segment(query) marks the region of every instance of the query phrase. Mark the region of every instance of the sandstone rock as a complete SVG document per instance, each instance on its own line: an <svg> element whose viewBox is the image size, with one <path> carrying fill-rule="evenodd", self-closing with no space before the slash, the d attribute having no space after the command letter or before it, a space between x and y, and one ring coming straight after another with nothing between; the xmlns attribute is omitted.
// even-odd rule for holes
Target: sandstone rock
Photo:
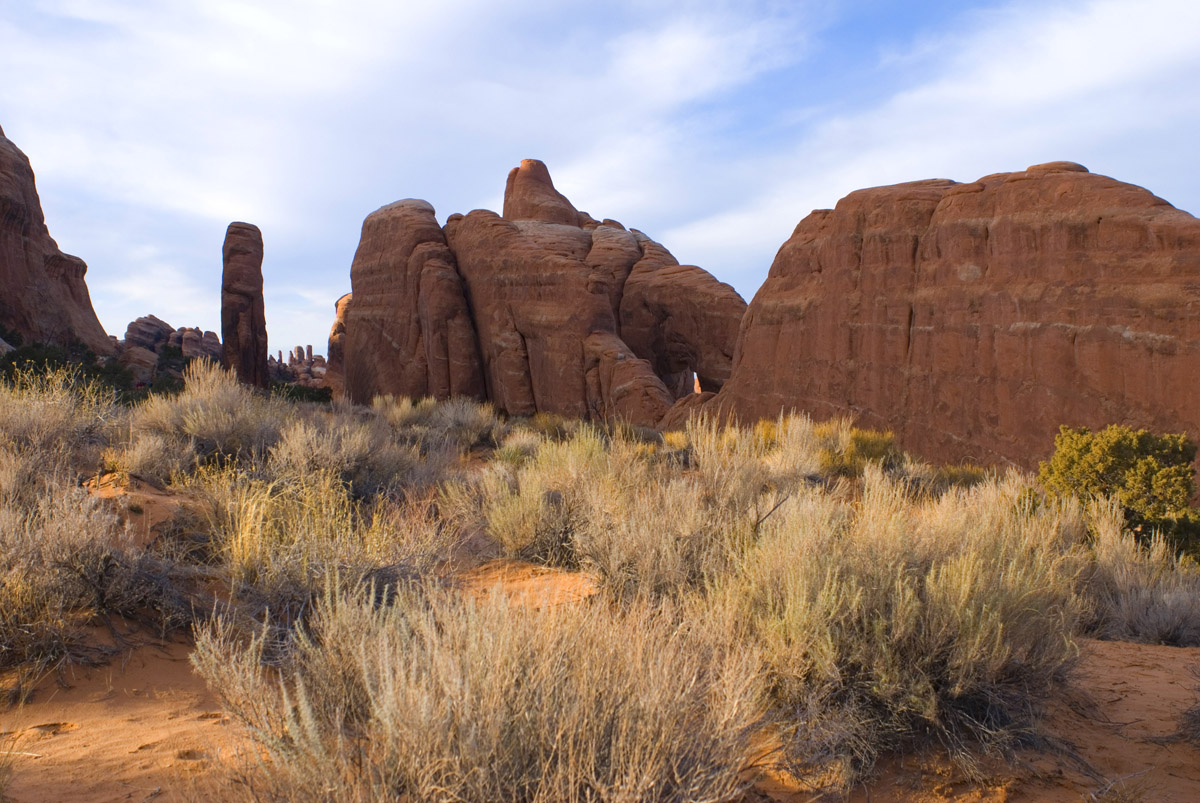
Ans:
<svg viewBox="0 0 1200 803"><path fill-rule="evenodd" d="M563 224L578 227L581 221L579 213L567 199L555 189L546 165L538 160L527 159L522 161L520 166L511 170L506 183L503 207L503 218L510 220L524 220Z"/></svg>
<svg viewBox="0 0 1200 803"><path fill-rule="evenodd" d="M487 211L476 211L464 216L451 216L445 229L469 298L480 345L489 398L500 408L514 415L530 415L542 411L575 417L587 417L583 341L593 332L615 333L617 327L604 283L591 281L589 268L579 260L543 248L514 223Z"/></svg>
<svg viewBox="0 0 1200 803"><path fill-rule="evenodd" d="M434 208L424 201L408 199L381 208L366 218L351 270L352 291L345 310L344 361L345 395L362 404L381 394L414 397L428 396L431 384L455 395L482 397L483 385L474 331L470 318L459 313L466 305L455 272L457 263L435 218ZM423 324L430 327L428 345ZM443 320L442 313L451 313L451 318Z"/></svg>
<svg viewBox="0 0 1200 803"><path fill-rule="evenodd" d="M201 358L206 356L202 348L202 335L199 329L185 329L180 333L180 347L182 355L185 359L192 359Z"/></svg>
<svg viewBox="0 0 1200 803"><path fill-rule="evenodd" d="M235 222L228 227L223 247L222 312L223 366L234 369L241 382L265 388L270 384L267 366L267 335L264 310L262 265L263 247L261 233L257 227L247 223Z"/></svg>
<svg viewBox="0 0 1200 803"><path fill-rule="evenodd" d="M748 309L734 356L732 376L708 407L753 420L795 407L821 418L851 413L861 425L895 430L905 447L929 458L1032 465L1049 454L1059 425L1102 427L1112 422L1200 436L1200 408L1194 401L1200 353L1200 221L1141 188L1091 173L1072 163L1053 163L961 184L940 179L858 191L804 219L778 253L767 280Z"/></svg>
<svg viewBox="0 0 1200 803"><path fill-rule="evenodd" d="M610 422L621 420L652 426L660 421L671 409L674 398L655 374L649 362L635 357L624 342L613 334L593 333L584 340L585 357L584 374L589 417Z"/></svg>
<svg viewBox="0 0 1200 803"><path fill-rule="evenodd" d="M328 357L326 365L325 384L331 389L334 400L342 398L344 393L344 361L345 317L346 311L351 299L351 294L344 294L335 304L335 321L330 332L327 348Z"/></svg>
<svg viewBox="0 0 1200 803"><path fill-rule="evenodd" d="M179 339L174 328L154 315L148 315L139 318L129 323L126 329L124 340L127 347L134 346L156 352L161 344L179 346Z"/></svg>
<svg viewBox="0 0 1200 803"><path fill-rule="evenodd" d="M678 398L693 392L693 382L696 378L704 391L718 391L731 374L734 347L747 304L734 289L696 266L679 266L668 253L658 254L643 237L646 256L637 263L626 281L620 309L621 334L637 354L651 359L654 369Z"/></svg>
<svg viewBox="0 0 1200 803"><path fill-rule="evenodd" d="M15 348L1 338L0 339L0 357L14 350Z"/></svg>
<svg viewBox="0 0 1200 803"><path fill-rule="evenodd" d="M368 217L352 271L353 294L345 317L346 396L364 402L377 394L485 397L508 414L527 415L540 411L653 425L667 412L676 393L691 392L691 372L699 367L706 382L721 383L728 375L736 333L742 301L733 291L695 268L680 268L664 247L608 218L601 222L578 210L555 188L544 163L528 159L509 174L502 217L485 210L451 216L442 230L426 202L410 200L387 206ZM637 344L624 341L624 305L628 302ZM687 280L672 299L665 265ZM631 284L630 277L640 264L641 277ZM337 377L332 344L330 373Z"/></svg>
<svg viewBox="0 0 1200 803"><path fill-rule="evenodd" d="M118 363L129 370L136 384L147 385L153 381L158 363L158 356L154 351L138 345L128 345L119 352Z"/></svg>
<svg viewBox="0 0 1200 803"><path fill-rule="evenodd" d="M62 253L48 233L29 160L0 130L0 326L22 335L27 343L39 342L61 345L81 343L99 355L113 354L114 347L95 314L85 281L86 265L81 259Z"/></svg>

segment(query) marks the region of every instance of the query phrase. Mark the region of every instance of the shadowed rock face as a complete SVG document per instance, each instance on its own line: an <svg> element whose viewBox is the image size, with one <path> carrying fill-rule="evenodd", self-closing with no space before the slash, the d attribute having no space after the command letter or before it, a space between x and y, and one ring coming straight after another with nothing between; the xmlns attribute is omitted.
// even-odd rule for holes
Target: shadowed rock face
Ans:
<svg viewBox="0 0 1200 803"><path fill-rule="evenodd" d="M238 377L244 383L264 388L269 386L267 359L267 332L265 322L262 273L263 245L261 233L257 227L249 223L235 222L229 225L223 245L222 314L223 365L236 371Z"/></svg>
<svg viewBox="0 0 1200 803"><path fill-rule="evenodd" d="M343 397L344 391L344 357L345 351L346 313L352 294L345 294L335 304L335 320L329 335L327 349L327 361L325 377L325 385L331 389L335 398Z"/></svg>
<svg viewBox="0 0 1200 803"><path fill-rule="evenodd" d="M424 201L409 199L381 208L366 218L351 270L352 293L344 312L344 380L347 397L366 403L378 394L417 397L433 395L444 398L454 395L483 398L483 381L473 325L468 313L453 255L435 218L433 207Z"/></svg>
<svg viewBox="0 0 1200 803"><path fill-rule="evenodd" d="M662 245L611 220L597 221L576 209L555 189L544 164L527 159L508 176L503 216L483 210L449 217L444 229L438 226L431 205L410 199L380 209L367 218L351 272L353 294L345 315L345 388L347 397L362 403L381 393L485 398L514 416L543 412L597 419L623 418L637 424L656 425L680 394L691 394L693 370L714 390L729 376L735 339L745 304L735 291L695 267L681 267Z"/></svg>
<svg viewBox="0 0 1200 803"><path fill-rule="evenodd" d="M1200 364L1200 221L1141 188L1088 172L1073 163L1052 163L963 184L940 180L861 190L804 219L780 250L743 323L730 379L707 406L748 420L795 408L821 418L851 414L864 426L894 429L907 448L932 459L961 459L1032 466L1049 454L1059 425L1099 427L1115 422L1200 436L1200 406L1195 401Z"/></svg>
<svg viewBox="0 0 1200 803"><path fill-rule="evenodd" d="M95 314L84 278L87 268L82 259L61 252L46 227L29 160L0 130L0 326L23 335L26 341L62 345L81 343L100 355L112 354L114 346Z"/></svg>

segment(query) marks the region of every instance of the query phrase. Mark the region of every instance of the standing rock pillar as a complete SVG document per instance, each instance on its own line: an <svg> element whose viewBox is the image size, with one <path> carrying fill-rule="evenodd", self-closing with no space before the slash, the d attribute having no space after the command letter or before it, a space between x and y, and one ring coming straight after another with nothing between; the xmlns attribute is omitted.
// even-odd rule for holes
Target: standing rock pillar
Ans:
<svg viewBox="0 0 1200 803"><path fill-rule="evenodd" d="M222 314L223 365L236 371L239 381L265 389L270 385L267 364L267 333L265 323L262 274L263 244L260 230L254 225L236 221L229 225L223 245Z"/></svg>

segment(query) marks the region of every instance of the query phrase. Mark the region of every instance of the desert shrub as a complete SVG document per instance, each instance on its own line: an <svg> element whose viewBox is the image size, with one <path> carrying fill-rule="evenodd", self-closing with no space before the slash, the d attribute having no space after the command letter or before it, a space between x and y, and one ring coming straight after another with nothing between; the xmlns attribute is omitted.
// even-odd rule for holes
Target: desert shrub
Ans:
<svg viewBox="0 0 1200 803"><path fill-rule="evenodd" d="M868 463L875 463L889 470L898 467L904 456L897 446L893 433L855 428L846 420L835 420L816 426L814 436L824 442L819 454L820 472L828 476L860 477Z"/></svg>
<svg viewBox="0 0 1200 803"><path fill-rule="evenodd" d="M0 480L0 486L7 485L9 493L38 493L42 480L92 471L98 464L100 452L116 428L121 416L112 391L85 378L76 370L66 368L45 373L23 370L15 372L8 382L0 381L0 454L8 453L8 457L0 458L0 472L9 478Z"/></svg>
<svg viewBox="0 0 1200 803"><path fill-rule="evenodd" d="M121 547L121 533L114 515L80 489L60 487L46 489L33 506L0 502L0 669L20 667L12 693L21 694L21 684L44 668L64 659L84 660L87 655L80 628L99 615L128 616L153 623L163 633L190 622L190 605L173 587L168 568L146 555L132 554Z"/></svg>
<svg viewBox="0 0 1200 803"><path fill-rule="evenodd" d="M1070 666L1077 652L1072 638L1084 609L1074 589L1079 565L1072 552L1084 529L1079 511L1069 506L1032 506L1019 503L1026 486L1015 478L916 500L904 485L887 479L879 467L867 466L861 497L841 496L814 489L798 492L768 521L740 571L729 575L705 602L711 630L730 633L733 640L762 646L774 711L785 724L785 757L793 772L815 778L835 767L845 785L865 776L881 751L924 740L942 744L969 767L967 744L1004 745L1028 732L1032 714Z"/></svg>
<svg viewBox="0 0 1200 803"><path fill-rule="evenodd" d="M463 451L480 446L494 446L502 440L505 430L491 405L466 398L459 397L440 402L434 407L428 422L429 433L423 440L435 444L440 442L454 446Z"/></svg>
<svg viewBox="0 0 1200 803"><path fill-rule="evenodd" d="M399 436L426 449L449 447L465 452L477 446L496 446L503 438L505 428L490 404L460 397L438 402L430 398L415 400L407 398L396 398L389 395L376 397L372 403L372 410L393 428Z"/></svg>
<svg viewBox="0 0 1200 803"><path fill-rule="evenodd" d="M332 416L325 415L297 419L283 429L279 441L271 447L266 467L268 474L276 479L291 481L321 472L329 472L337 476L358 499L431 485L439 479L450 458L444 451L428 450L424 456L417 446L399 441L391 428L377 418L343 414Z"/></svg>
<svg viewBox="0 0 1200 803"><path fill-rule="evenodd" d="M906 455L894 472L898 478L902 478L908 483L915 493L939 495L953 489L969 489L996 478L1000 473L995 469L967 463L932 465Z"/></svg>
<svg viewBox="0 0 1200 803"><path fill-rule="evenodd" d="M310 387L290 382L273 382L270 389L272 395L286 401L319 404L328 404L332 402L332 389L328 387Z"/></svg>
<svg viewBox="0 0 1200 803"><path fill-rule="evenodd" d="M132 426L135 431L159 435L185 452L192 452L202 461L222 460L261 461L278 438L282 422L287 419L285 403L255 392L239 382L234 374L207 360L195 360L190 363L184 374L185 389L176 395L153 395L133 411Z"/></svg>
<svg viewBox="0 0 1200 803"><path fill-rule="evenodd" d="M546 412L539 412L527 418L517 418L512 420L513 427L530 431L544 439L555 440L564 440L573 435L580 425L580 421L567 419L560 415Z"/></svg>
<svg viewBox="0 0 1200 803"><path fill-rule="evenodd" d="M584 498L596 485L608 483L612 474L606 439L594 427L581 427L569 440L543 442L534 457L515 468L493 461L474 487L467 486L451 492L448 509L468 527L473 520L480 523L510 556L562 566L573 567L579 565L574 540L585 514Z"/></svg>
<svg viewBox="0 0 1200 803"><path fill-rule="evenodd" d="M746 787L755 731L761 726L757 665L753 652L721 653L690 637L667 617L642 608L620 613L605 606L557 606L541 609L515 604L497 593L478 601L424 586L401 592L390 606L376 606L367 598L323 597L307 629L299 634L280 683L262 668L263 634L247 642L221 623L200 631L193 663L230 710L245 722L269 756L267 789L283 800L545 801L718 801L735 799Z"/></svg>
<svg viewBox="0 0 1200 803"><path fill-rule="evenodd" d="M1200 512L1189 505L1196 490L1192 463L1196 455L1196 446L1183 434L1159 435L1118 425L1112 425L1098 432L1062 427L1055 439L1055 451L1050 460L1040 464L1038 479L1051 494L1085 499L1114 496L1124 512L1127 526L1148 536L1151 530L1160 530L1178 546L1193 548L1200 533Z"/></svg>
<svg viewBox="0 0 1200 803"><path fill-rule="evenodd" d="M605 590L623 600L673 597L694 591L730 570L754 539L755 517L747 512L713 503L706 498L704 482L693 476L678 476L647 482L626 482L614 486L592 485L583 501L585 512L575 530L573 551L580 565L598 575Z"/></svg>
<svg viewBox="0 0 1200 803"><path fill-rule="evenodd" d="M1161 534L1154 533L1148 538L1136 536L1125 528L1123 511L1117 501L1096 499L1088 508L1091 533L1089 563L1082 587L1091 604L1087 632L1100 638L1191 647L1200 646L1200 568L1191 558L1178 556Z"/></svg>
<svg viewBox="0 0 1200 803"><path fill-rule="evenodd" d="M391 426L398 430L427 426L437 403L433 398L427 397L416 400L406 397L396 397L390 395L376 396L372 401L372 409Z"/></svg>
<svg viewBox="0 0 1200 803"><path fill-rule="evenodd" d="M1186 709L1180 717L1177 731L1175 735L1177 739L1189 742L1194 745L1200 746L1200 699L1194 704ZM1200 665L1194 665L1189 668L1193 678L1200 680ZM1196 692L1200 692L1200 685L1192 689Z"/></svg>
<svg viewBox="0 0 1200 803"><path fill-rule="evenodd" d="M703 493L709 505L715 508L727 509L736 514L744 513L768 490L774 478L764 462L771 447L752 431L733 426L723 427L716 421L696 416L689 420L686 429L690 451L688 465L695 473L703 487Z"/></svg>
<svg viewBox="0 0 1200 803"><path fill-rule="evenodd" d="M68 347L31 343L0 356L0 381L11 380L19 374L42 376L66 371L109 392L119 401L126 402L138 397L140 393L134 389L132 374L114 359L101 359L84 346L76 344Z"/></svg>
<svg viewBox="0 0 1200 803"><path fill-rule="evenodd" d="M543 440L542 436L530 430L522 429L513 429L503 440L492 456L493 460L514 467L518 467L536 454Z"/></svg>
<svg viewBox="0 0 1200 803"><path fill-rule="evenodd" d="M122 448L110 448L105 455L105 464L109 470L131 474L161 484L167 483L177 473L191 467L192 452L188 449L181 448L179 444L155 432L134 433L132 441Z"/></svg>
<svg viewBox="0 0 1200 803"><path fill-rule="evenodd" d="M234 597L251 609L270 609L281 622L293 618L331 578L355 579L391 567L396 575L419 574L429 569L453 543L453 536L437 519L428 499L401 500L382 499L372 504L354 500L336 473L310 473L283 483L264 480L241 468L206 468L188 479L188 486L206 500L214 559L234 585Z"/></svg>

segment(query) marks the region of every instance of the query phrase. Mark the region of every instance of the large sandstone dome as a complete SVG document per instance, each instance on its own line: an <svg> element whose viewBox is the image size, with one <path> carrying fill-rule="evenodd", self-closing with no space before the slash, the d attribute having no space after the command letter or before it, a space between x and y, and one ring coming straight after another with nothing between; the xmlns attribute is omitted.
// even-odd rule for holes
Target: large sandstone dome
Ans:
<svg viewBox="0 0 1200 803"><path fill-rule="evenodd" d="M621 419L651 427L661 421L678 397L691 394L695 382L717 391L730 375L735 344L746 302L730 287L696 266L681 266L663 246L613 220L598 221L576 209L554 186L544 163L528 159L509 174L502 215L483 210L450 216L443 229L428 202L407 199L382 208L367 217L351 270L352 292L334 328L347 397L363 403L380 394L445 397L459 395L490 400L502 411L519 416L543 412L593 419Z"/></svg>
<svg viewBox="0 0 1200 803"><path fill-rule="evenodd" d="M706 405L746 421L794 408L821 418L851 414L863 425L895 430L907 448L928 457L1031 466L1049 454L1059 425L1101 427L1115 422L1162 431L1200 431L1200 221L1144 189L1093 173L1074 163L1058 162L990 176L965 184L939 179L861 190L802 220L780 251L745 317L730 380Z"/></svg>

